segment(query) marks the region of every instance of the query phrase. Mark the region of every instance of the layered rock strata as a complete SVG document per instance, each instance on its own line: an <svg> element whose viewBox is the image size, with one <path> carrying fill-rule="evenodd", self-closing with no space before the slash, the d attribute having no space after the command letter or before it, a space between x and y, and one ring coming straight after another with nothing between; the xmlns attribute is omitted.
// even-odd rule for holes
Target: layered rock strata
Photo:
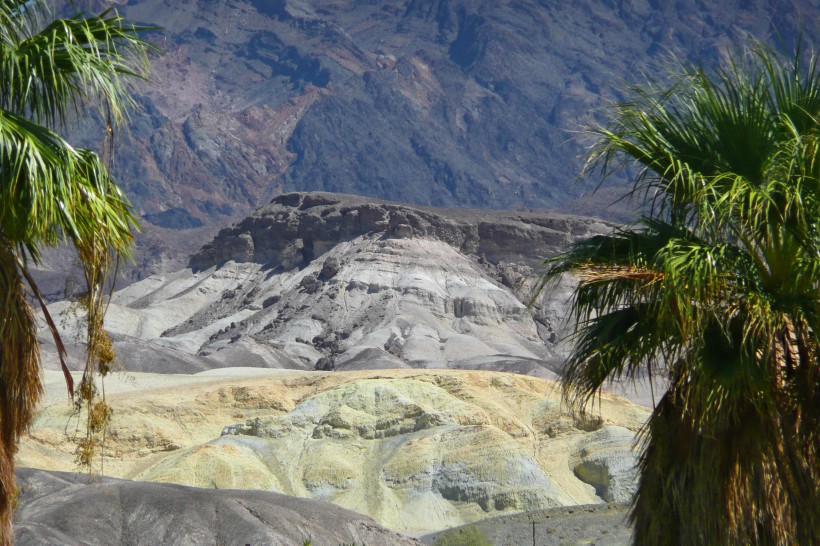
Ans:
<svg viewBox="0 0 820 546"><path fill-rule="evenodd" d="M227 366L247 366L331 370L375 368L441 368L492 369L552 377L567 351L562 342L571 327L567 322L568 284L548 293L535 307L528 307L532 282L537 276L539 260L556 253L571 241L610 229L599 221L578 217L529 213L497 213L412 207L350 196L296 193L284 195L243 221L225 230L190 259L190 268L166 275L150 277L115 294L106 321L128 369L175 373ZM81 333L79 322L66 319L66 337L71 340ZM53 304L52 314L68 313L69 303Z"/></svg>
<svg viewBox="0 0 820 546"><path fill-rule="evenodd" d="M458 371L386 370L330 373L237 369L212 371L189 376L142 374L110 377L105 387L116 416L106 438L105 471L108 476L220 489L256 489L327 501L369 516L389 528L417 533L442 529L498 515L559 506L628 500L635 486L633 436L646 420L647 410L607 393L592 419L575 419L561 411L559 387L550 380L495 372ZM75 446L65 436L74 426L59 372L47 372L47 400L18 456L18 465L73 471Z"/></svg>

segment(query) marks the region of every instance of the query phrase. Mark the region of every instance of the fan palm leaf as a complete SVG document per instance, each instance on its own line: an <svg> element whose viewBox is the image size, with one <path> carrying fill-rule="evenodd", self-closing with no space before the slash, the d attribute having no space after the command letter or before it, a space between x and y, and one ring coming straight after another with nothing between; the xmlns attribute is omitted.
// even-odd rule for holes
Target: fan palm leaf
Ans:
<svg viewBox="0 0 820 546"><path fill-rule="evenodd" d="M756 43L716 70L684 67L670 85L651 84L631 89L631 99L615 107L610 124L594 132L599 138L585 170L606 176L621 165L636 164L640 167L631 194L643 200L650 214L640 222L578 244L550 261L540 287L569 272L579 279L573 302L577 343L564 371L564 392L576 411L582 411L608 380L654 374L667 378L667 387L642 434L639 483L631 514L635 544L807 544L820 542L820 268L820 83L816 56L799 51L791 61Z"/></svg>

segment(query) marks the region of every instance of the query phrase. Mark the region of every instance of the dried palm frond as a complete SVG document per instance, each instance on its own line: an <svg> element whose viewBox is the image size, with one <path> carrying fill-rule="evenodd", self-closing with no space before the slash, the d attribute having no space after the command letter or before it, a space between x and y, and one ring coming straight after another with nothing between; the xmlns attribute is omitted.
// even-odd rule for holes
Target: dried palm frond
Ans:
<svg viewBox="0 0 820 546"><path fill-rule="evenodd" d="M13 247L6 241L0 238L0 442L0 540L0 544L11 544L11 502L16 490L13 459L18 447L19 438L32 420L36 406L42 394L39 347L37 340L37 324L32 310L26 299L26 289L18 271L17 260Z"/></svg>

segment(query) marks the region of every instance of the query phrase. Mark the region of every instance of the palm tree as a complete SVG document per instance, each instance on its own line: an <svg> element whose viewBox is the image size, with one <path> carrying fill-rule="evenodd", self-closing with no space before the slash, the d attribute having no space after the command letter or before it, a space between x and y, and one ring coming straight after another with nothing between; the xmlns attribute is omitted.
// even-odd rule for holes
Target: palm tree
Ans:
<svg viewBox="0 0 820 546"><path fill-rule="evenodd" d="M96 366L105 365L106 337L102 329L102 292L104 275L113 255L128 255L132 239L131 228L134 221L129 204L109 174L105 161L92 151L73 147L56 133L81 114L89 101L97 105L108 123L107 136L133 102L123 79L146 76L149 45L137 36L145 27L132 26L110 10L93 17L78 15L65 19L52 19L43 0L0 0L0 544L11 544L11 509L15 492L14 457L20 436L30 423L42 389L36 322L27 298L29 289L42 301L27 266L38 261L41 249L68 240L77 250L88 283L89 339L89 360L81 391L83 397L93 390L90 376ZM49 316L48 320L59 347L63 348ZM72 389L71 377L63 364L70 393Z"/></svg>
<svg viewBox="0 0 820 546"><path fill-rule="evenodd" d="M629 100L616 106L608 126L593 131L597 138L585 170L605 177L616 168L636 164L638 169L631 195L643 203L646 216L638 222L579 243L549 262L543 284L569 272L579 280L571 308L577 321L576 345L563 373L564 394L575 410L583 411L608 380L664 377L667 386L641 435L640 477L630 516L634 529L633 544L820 544L820 230L820 78L817 55L799 51L789 60L756 42L714 71L683 66L670 84L630 88Z"/></svg>

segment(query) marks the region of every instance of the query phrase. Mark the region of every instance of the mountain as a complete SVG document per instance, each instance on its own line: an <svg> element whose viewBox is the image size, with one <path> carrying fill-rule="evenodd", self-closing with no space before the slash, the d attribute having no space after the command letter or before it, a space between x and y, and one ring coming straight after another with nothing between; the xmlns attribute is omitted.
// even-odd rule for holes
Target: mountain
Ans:
<svg viewBox="0 0 820 546"><path fill-rule="evenodd" d="M167 373L189 373L222 366L254 366L299 369L344 370L384 368L448 368L501 370L550 377L566 356L565 338L572 326L566 321L570 284L561 285L546 294L534 308L527 306L541 260L560 251L573 241L612 229L600 220L550 213L514 213L410 206L367 198L325 193L287 193L219 234L190 258L189 268L147 278L113 294L105 322L128 370ZM71 302L52 303L51 311L66 328L62 337L71 340L81 337L82 322L73 319Z"/></svg>
<svg viewBox="0 0 820 546"><path fill-rule="evenodd" d="M281 192L317 190L359 194L415 204L503 209L568 207L572 211L624 219L623 207L606 208L617 196L618 191L576 201L588 186L574 183L587 142L576 132L603 119L605 105L618 98L623 83L662 73L670 51L683 60L713 64L746 35L789 47L801 27L808 43L817 43L820 14L820 0L672 0L583 0L568 2L473 0L196 0L169 2L161 0L85 1L80 6L115 6L130 19L164 27L149 36L164 52L152 62L152 82L135 88L139 105L116 154L116 172L148 230L139 249L140 262L127 274L131 280L171 269L216 228L240 218ZM102 140L98 125L89 117L78 132L77 139L93 146ZM189 247L174 255L175 244Z"/></svg>

